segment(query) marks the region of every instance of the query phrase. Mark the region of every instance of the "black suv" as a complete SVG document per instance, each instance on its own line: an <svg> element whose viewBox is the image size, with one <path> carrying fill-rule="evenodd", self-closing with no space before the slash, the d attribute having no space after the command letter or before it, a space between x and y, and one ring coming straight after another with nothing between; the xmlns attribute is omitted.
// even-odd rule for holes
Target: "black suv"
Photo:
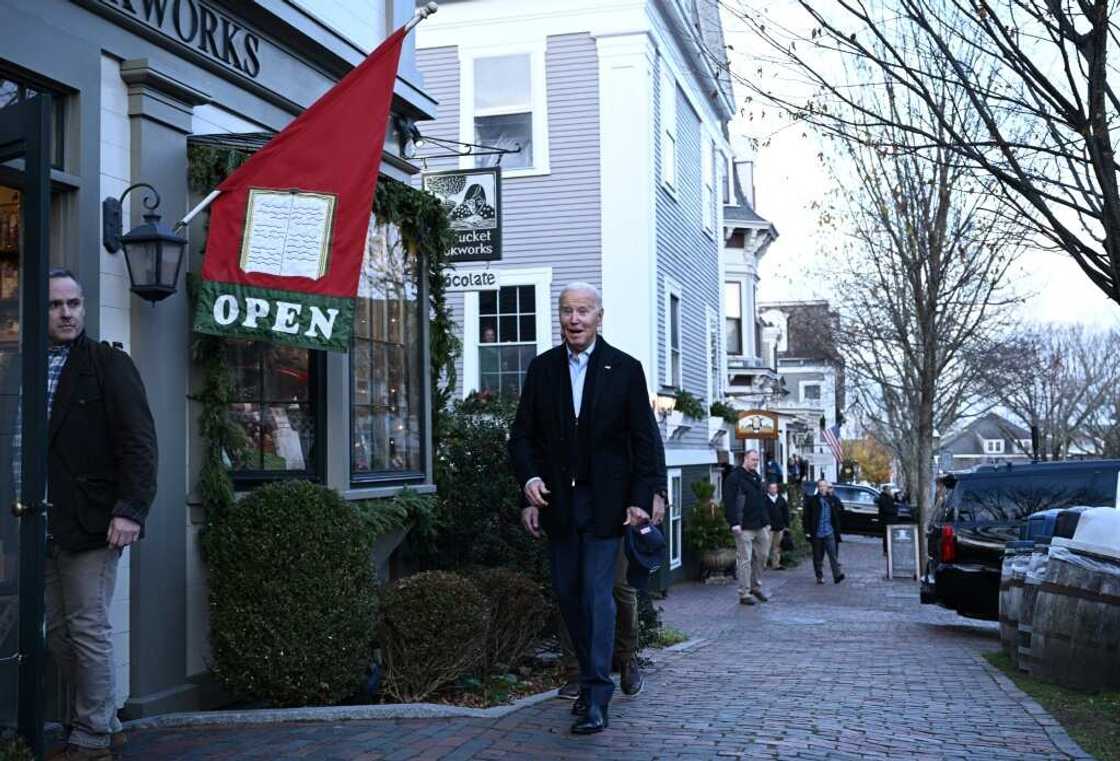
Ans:
<svg viewBox="0 0 1120 761"><path fill-rule="evenodd" d="M855 533L880 535L884 532L879 518L878 503L880 491L871 487L852 484L837 483L833 485L833 491L843 504L842 529L843 533ZM897 505L898 523L909 523L914 521L913 510L908 503Z"/></svg>
<svg viewBox="0 0 1120 761"><path fill-rule="evenodd" d="M1042 510L1076 506L1115 506L1120 460L1090 460L980 466L969 472L948 474L939 479L937 498L927 532L928 560L921 586L921 602L936 603L970 617L992 620L998 619L998 590L1005 542L1019 538L1021 529L1029 516Z"/></svg>

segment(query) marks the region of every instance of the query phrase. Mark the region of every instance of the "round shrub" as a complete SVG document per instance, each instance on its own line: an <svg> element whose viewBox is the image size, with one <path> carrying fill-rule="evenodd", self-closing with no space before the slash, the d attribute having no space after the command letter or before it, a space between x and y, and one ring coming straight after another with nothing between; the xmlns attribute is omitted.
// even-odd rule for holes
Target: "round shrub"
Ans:
<svg viewBox="0 0 1120 761"><path fill-rule="evenodd" d="M491 623L487 640L486 665L495 670L510 670L527 655L551 621L552 608L540 585L525 574L504 568L492 568L478 570L470 576L479 591L487 598L491 616Z"/></svg>
<svg viewBox="0 0 1120 761"><path fill-rule="evenodd" d="M490 617L486 599L471 581L450 572L430 571L406 578L387 587L382 594L380 608L379 641L381 645L385 692L394 699L403 702L420 702L442 687L475 670L483 663Z"/></svg>
<svg viewBox="0 0 1120 761"><path fill-rule="evenodd" d="M203 542L208 569L212 672L237 697L259 699L278 706L337 703L357 692L372 658L376 607L375 575L371 557L373 541L352 508L332 490L303 481L286 481L260 487L219 516L209 525Z"/></svg>

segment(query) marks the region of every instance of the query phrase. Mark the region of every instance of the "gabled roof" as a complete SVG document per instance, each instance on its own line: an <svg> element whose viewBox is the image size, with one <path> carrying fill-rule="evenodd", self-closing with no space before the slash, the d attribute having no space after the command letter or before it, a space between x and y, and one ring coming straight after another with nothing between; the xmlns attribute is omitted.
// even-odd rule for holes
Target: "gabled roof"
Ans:
<svg viewBox="0 0 1120 761"><path fill-rule="evenodd" d="M725 41L719 7L719 0L692 0L693 6L692 10L701 39L707 54L707 62L710 69L715 72L716 85L724 96L734 103L734 93L728 65Z"/></svg>
<svg viewBox="0 0 1120 761"><path fill-rule="evenodd" d="M981 437L982 432L998 432L1002 437L1017 440L1025 440L1030 438L1030 431L1008 420L995 412L990 412L975 419L962 429L940 442L939 449L946 449L967 436Z"/></svg>

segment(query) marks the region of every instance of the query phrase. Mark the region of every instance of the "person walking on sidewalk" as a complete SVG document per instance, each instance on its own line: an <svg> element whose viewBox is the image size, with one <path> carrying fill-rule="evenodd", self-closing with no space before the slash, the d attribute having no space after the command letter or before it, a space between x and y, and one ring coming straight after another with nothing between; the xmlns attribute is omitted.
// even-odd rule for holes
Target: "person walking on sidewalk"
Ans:
<svg viewBox="0 0 1120 761"><path fill-rule="evenodd" d="M767 499L766 503L770 520L770 550L768 566L778 570L782 570L781 559L781 543L784 535L789 532L790 522L790 510L786 499L779 491L779 484L772 481L767 484Z"/></svg>
<svg viewBox="0 0 1120 761"><path fill-rule="evenodd" d="M651 410L643 368L636 359L609 345L597 332L604 314L599 290L588 283L574 283L561 290L558 309L563 343L534 358L529 365L508 443L511 463L523 493L522 523L534 538L547 533L552 581L561 612L581 667L581 696L588 710L570 727L573 734L593 734L608 728L608 705L615 689L610 675L616 617L613 589L621 538L626 526L649 522L654 494L664 485L665 465L659 454L657 426Z"/></svg>
<svg viewBox="0 0 1120 761"><path fill-rule="evenodd" d="M770 520L762 479L758 472L759 453L752 449L744 453L741 466L732 472L724 486L724 503L725 513L736 543L737 575L739 600L742 605L755 605L755 599L765 602L770 598L763 592L762 582L763 569L770 550Z"/></svg>
<svg viewBox="0 0 1120 761"><path fill-rule="evenodd" d="M53 756L69 760L110 760L112 747L124 742L117 716L112 634L109 613L122 550L139 540L156 491L157 449L155 428L140 375L128 354L87 337L84 330L85 304L83 290L76 277L68 270L51 270L49 280L47 415L49 443L47 451L48 535L44 586L47 647L68 683L65 748Z"/></svg>
<svg viewBox="0 0 1120 761"><path fill-rule="evenodd" d="M841 521L843 506L840 500L832 492L831 484L823 478L817 482L817 492L809 500L804 512L804 525L806 534L812 545L813 565L817 583L823 583L823 557L827 553L834 581L838 584L845 579L838 557L838 545L841 540Z"/></svg>
<svg viewBox="0 0 1120 761"><path fill-rule="evenodd" d="M887 536L890 525L897 522L898 512L898 508L895 497L891 493L890 488L886 488L881 491L877 501L878 516L883 532L883 554L887 555Z"/></svg>

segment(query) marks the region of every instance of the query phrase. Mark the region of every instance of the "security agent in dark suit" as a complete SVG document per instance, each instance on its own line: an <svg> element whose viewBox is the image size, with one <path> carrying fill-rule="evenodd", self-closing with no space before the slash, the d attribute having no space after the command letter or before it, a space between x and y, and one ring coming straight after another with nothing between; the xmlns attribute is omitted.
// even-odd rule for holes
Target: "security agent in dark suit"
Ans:
<svg viewBox="0 0 1120 761"><path fill-rule="evenodd" d="M610 674L616 613L612 590L623 527L648 522L654 494L664 483L664 462L642 367L637 360L607 344L597 333L604 312L598 290L587 283L567 285L560 295L559 311L564 343L534 358L528 369L509 441L510 459L524 495L523 525L537 538L542 528L548 536L553 584L560 608L573 643L581 671L581 696L588 711L571 727L574 734L593 734L608 727L607 709L614 687Z"/></svg>

